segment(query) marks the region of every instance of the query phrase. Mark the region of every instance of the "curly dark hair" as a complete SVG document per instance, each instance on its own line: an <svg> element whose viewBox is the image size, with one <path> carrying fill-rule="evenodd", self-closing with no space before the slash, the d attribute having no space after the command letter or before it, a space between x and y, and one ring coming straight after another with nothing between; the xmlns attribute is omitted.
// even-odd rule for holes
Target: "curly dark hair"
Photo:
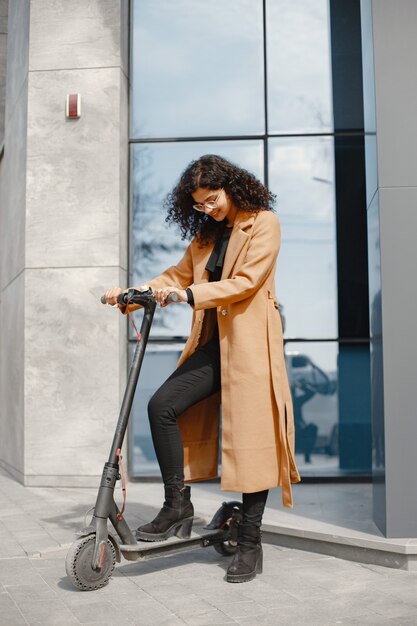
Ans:
<svg viewBox="0 0 417 626"><path fill-rule="evenodd" d="M179 225L182 239L197 237L200 245L205 245L218 239L224 229L224 224L217 222L203 212L199 212L193 209L194 201L191 194L199 188L204 188L216 190L223 188L239 211L258 212L264 210L273 210L275 197L254 175L223 158L218 155L205 155L190 163L182 174L174 189L168 194L164 202L164 206L168 212L166 219L167 223L175 223Z"/></svg>

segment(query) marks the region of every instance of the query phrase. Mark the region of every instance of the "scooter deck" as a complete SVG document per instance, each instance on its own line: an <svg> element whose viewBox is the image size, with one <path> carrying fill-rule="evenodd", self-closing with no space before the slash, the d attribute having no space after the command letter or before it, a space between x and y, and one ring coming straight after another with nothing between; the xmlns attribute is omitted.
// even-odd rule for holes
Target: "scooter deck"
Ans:
<svg viewBox="0 0 417 626"><path fill-rule="evenodd" d="M162 556L169 556L170 553L175 554L182 552L187 552L200 547L208 547L225 540L225 532L221 529L209 530L205 529L203 525L194 525L190 537L186 539L181 539L174 536L164 541L156 542L150 542L140 541L133 545L123 544L119 545L120 551L127 560L148 560Z"/></svg>

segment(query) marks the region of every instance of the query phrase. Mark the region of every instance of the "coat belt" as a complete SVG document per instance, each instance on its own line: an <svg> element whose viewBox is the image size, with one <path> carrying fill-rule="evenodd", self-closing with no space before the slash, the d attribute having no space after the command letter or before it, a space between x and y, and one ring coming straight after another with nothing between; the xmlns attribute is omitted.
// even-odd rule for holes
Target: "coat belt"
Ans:
<svg viewBox="0 0 417 626"><path fill-rule="evenodd" d="M286 431L286 423L285 416L286 408L284 403L284 416L279 415L280 450L280 461L279 459L281 481L282 497L282 502L283 506L293 508L293 503L291 483L291 468L288 450L288 445Z"/></svg>

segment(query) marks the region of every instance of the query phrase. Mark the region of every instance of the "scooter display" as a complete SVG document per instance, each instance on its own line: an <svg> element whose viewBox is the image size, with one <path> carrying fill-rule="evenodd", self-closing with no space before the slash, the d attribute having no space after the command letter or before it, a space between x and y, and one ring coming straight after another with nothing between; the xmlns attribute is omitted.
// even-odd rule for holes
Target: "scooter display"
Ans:
<svg viewBox="0 0 417 626"><path fill-rule="evenodd" d="M162 542L138 542L114 499L114 493L117 482L121 479L121 450L129 420L130 414L156 306L156 300L150 288L145 291L131 290L120 295L117 301L121 304L139 304L144 310L140 331L122 403L108 460L104 466L92 518L88 526L77 532L77 538L68 551L66 559L66 572L73 584L80 590L89 591L97 590L107 584L114 570L116 562L120 563L122 555L127 561L141 561L191 550L201 547L213 546L216 551L223 555L233 555L237 547L237 530L242 517L242 503L237 501L224 502L207 525L195 524L189 538L174 537ZM177 301L178 295L173 292L166 299L172 302ZM109 531L107 522L110 521L116 534ZM103 296L102 303L107 303Z"/></svg>

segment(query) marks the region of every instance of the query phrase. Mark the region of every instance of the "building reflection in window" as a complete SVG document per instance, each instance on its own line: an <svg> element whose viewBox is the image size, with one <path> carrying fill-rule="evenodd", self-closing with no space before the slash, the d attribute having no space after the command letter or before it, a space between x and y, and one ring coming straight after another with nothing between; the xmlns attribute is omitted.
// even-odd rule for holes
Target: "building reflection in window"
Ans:
<svg viewBox="0 0 417 626"><path fill-rule="evenodd" d="M296 459L302 476L319 475L368 474L371 469L371 438L369 368L369 346L357 344L340 345L336 342L298 342L287 341L285 350L288 375L293 399L295 424Z"/></svg>
<svg viewBox="0 0 417 626"><path fill-rule="evenodd" d="M338 346L336 342L326 343L299 343L287 342L285 351L287 370L293 399L295 428L296 454L296 460L302 474L306 474L310 471L332 472L339 467L339 443L338 394L338 377L337 364Z"/></svg>

